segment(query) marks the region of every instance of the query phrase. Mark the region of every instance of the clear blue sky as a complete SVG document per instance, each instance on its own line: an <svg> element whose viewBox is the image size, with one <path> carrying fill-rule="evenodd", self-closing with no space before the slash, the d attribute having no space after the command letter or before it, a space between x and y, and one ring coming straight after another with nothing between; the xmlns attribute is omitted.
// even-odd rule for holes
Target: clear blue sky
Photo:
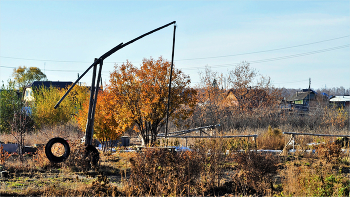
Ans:
<svg viewBox="0 0 350 197"><path fill-rule="evenodd" d="M199 74L207 65L213 71L225 73L233 69L236 64L243 61L251 62L251 66L261 74L270 77L275 87L298 88L307 88L310 78L312 88L350 87L350 0L338 1L217 1L60 1L12 1L0 0L0 80L5 82L10 79L14 67L23 66L36 66L44 71L49 80L73 81L92 64L93 60L120 43L128 41L142 34L173 21L177 22L175 54L175 67L182 70L191 77L193 86L199 82ZM128 60L136 65L140 64L143 58L157 58L161 56L169 60L171 59L172 36L173 27L171 26L148 36L122 49L105 60L103 71L103 80L107 81L115 62L119 64ZM81 81L90 83L91 74L84 77ZM209 57L227 56L218 58Z"/></svg>

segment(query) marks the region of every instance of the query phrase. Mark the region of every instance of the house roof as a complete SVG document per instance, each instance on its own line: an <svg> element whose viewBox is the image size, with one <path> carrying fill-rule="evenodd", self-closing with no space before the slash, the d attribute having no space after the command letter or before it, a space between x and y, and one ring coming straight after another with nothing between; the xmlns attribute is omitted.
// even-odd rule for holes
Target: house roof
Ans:
<svg viewBox="0 0 350 197"><path fill-rule="evenodd" d="M336 96L332 98L331 97L330 102L350 102L350 96Z"/></svg>
<svg viewBox="0 0 350 197"><path fill-rule="evenodd" d="M65 81L67 82L55 81L34 81L33 83L25 87L27 88L31 87L32 88L38 88L42 86L47 87L45 88L49 88L50 86L58 88L67 88L65 87L69 86L73 84L73 82L69 82Z"/></svg>
<svg viewBox="0 0 350 197"><path fill-rule="evenodd" d="M293 101L302 100L306 98L309 94L310 93L317 94L316 92L311 89L309 92L308 89L303 89L303 91L302 92L298 92L296 93L288 99L286 100L289 101Z"/></svg>
<svg viewBox="0 0 350 197"><path fill-rule="evenodd" d="M308 96L309 92L299 92L297 93L288 99L289 101L302 100Z"/></svg>

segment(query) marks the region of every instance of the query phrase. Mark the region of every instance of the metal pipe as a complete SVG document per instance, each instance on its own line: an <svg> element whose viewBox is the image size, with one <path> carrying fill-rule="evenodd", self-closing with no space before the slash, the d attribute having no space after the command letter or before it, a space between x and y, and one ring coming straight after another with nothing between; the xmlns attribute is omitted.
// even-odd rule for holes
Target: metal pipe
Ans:
<svg viewBox="0 0 350 197"><path fill-rule="evenodd" d="M94 100L96 76L96 70L97 65L96 64L93 68L92 82L91 84L90 91L90 95L89 106L87 122L86 126L85 135L85 145L90 145L92 141L92 133L93 133L91 125L93 121L91 121L93 111L93 107L95 102ZM95 62L98 61L95 57Z"/></svg>
<svg viewBox="0 0 350 197"><path fill-rule="evenodd" d="M350 135L343 135L327 134L319 134L307 133L303 133L287 132L283 132L283 134L299 135L306 135L317 136L332 137L350 137Z"/></svg>
<svg viewBox="0 0 350 197"><path fill-rule="evenodd" d="M219 124L215 125L211 125L202 127L199 127L191 129L179 131L167 133L170 135L177 134L184 134L188 133L202 129L208 128L215 129L213 128L218 127L221 125ZM165 136L165 133L159 133L157 136L159 137L164 136Z"/></svg>
<svg viewBox="0 0 350 197"><path fill-rule="evenodd" d="M168 136L167 138L229 138L244 137L255 137L255 138L259 135L238 135L234 136ZM166 137L157 137L160 138L164 138Z"/></svg>

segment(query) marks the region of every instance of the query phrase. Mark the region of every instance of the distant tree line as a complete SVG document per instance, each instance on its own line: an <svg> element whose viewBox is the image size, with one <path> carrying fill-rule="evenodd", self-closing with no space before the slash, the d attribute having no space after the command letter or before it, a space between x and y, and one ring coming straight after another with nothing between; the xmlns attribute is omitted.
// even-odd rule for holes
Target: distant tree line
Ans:
<svg viewBox="0 0 350 197"><path fill-rule="evenodd" d="M179 70L174 69L169 110L169 132L173 131L216 124L220 124L219 131L238 131L250 128L266 128L270 126L275 128L288 125L294 128L307 128L313 130L333 127L339 129L349 128L349 115L345 109L332 108L327 105L319 105L313 113L301 114L295 111L281 111L281 101L297 91L293 89L275 88L271 83L269 77L261 75L246 62L242 62L233 69L224 74L213 71L208 67L200 75L201 83L195 87L190 87L190 77ZM128 62L116 67L110 75L110 83L99 92L98 103L96 110L94 129L94 137L102 141L115 140L129 130L140 133L146 144L155 144L157 134L165 131L167 111L170 63L160 57L159 59L144 59L140 69ZM34 90L34 101L24 103L21 94L25 86L36 80L47 80L45 75L37 68L20 67L14 70L14 81L9 81L7 86L2 86L0 94L0 132L19 132L40 131L41 128L48 126L52 127L70 122L77 123L83 132L85 130L87 111L89 103L89 87L81 86L76 86L71 93L67 96L58 109L52 108L68 89L46 88L42 87ZM324 92L329 95L347 94L350 89L340 88L325 89L317 90L320 94Z"/></svg>

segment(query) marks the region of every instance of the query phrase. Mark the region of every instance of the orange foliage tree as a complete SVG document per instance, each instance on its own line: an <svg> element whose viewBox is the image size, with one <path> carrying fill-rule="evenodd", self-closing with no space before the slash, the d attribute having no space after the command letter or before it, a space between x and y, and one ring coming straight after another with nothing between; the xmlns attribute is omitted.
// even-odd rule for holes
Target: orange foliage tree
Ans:
<svg viewBox="0 0 350 197"><path fill-rule="evenodd" d="M166 123L167 104L168 94L168 88L170 73L170 66L172 65L161 57L157 60L152 59L144 59L140 68L135 67L129 62L119 66L115 66L115 70L110 74L110 84L109 89L112 94L113 99L111 99L115 110L118 110L119 117L126 122L132 122L136 131L139 131L146 144L152 144L156 141L156 137L160 130ZM196 101L196 91L189 87L190 82L190 78L178 69L174 69L172 76L172 85L169 111L170 119L175 121L180 121L188 117L192 114Z"/></svg>
<svg viewBox="0 0 350 197"><path fill-rule="evenodd" d="M95 113L94 126L94 137L101 141L101 142L105 142L109 140L115 140L120 137L123 133L130 125L127 121L123 121L123 119L119 117L119 111L115 107L113 100L113 96L108 89L99 92L97 102ZM79 113L77 119L79 125L82 130L85 130L86 125L87 121L87 117L89 106L89 100L90 99L86 98L81 109L80 108Z"/></svg>

